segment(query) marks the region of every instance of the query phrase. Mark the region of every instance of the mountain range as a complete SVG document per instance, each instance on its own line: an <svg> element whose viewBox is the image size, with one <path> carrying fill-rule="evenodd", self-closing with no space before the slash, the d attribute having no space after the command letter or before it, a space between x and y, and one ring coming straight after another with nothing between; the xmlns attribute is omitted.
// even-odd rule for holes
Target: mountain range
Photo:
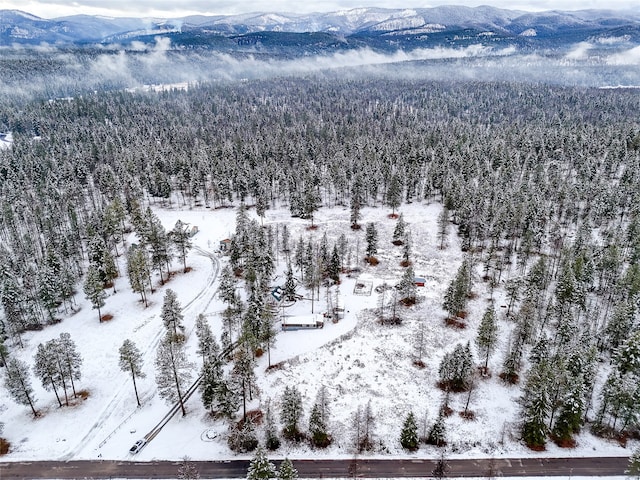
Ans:
<svg viewBox="0 0 640 480"><path fill-rule="evenodd" d="M158 36L169 37L173 48L233 50L280 50L288 48L306 51L368 47L380 50L434 46L462 46L470 44L511 45L536 48L554 48L586 41L608 48L620 44L627 46L640 44L640 9L628 11L599 10L528 12L488 7L439 6L434 8L404 9L360 8L326 13L303 14L259 13L228 16L191 16L169 19L147 18L115 18L83 15L46 19L16 10L0 10L0 46L49 44L61 47L80 47L120 45L127 46L153 43Z"/></svg>

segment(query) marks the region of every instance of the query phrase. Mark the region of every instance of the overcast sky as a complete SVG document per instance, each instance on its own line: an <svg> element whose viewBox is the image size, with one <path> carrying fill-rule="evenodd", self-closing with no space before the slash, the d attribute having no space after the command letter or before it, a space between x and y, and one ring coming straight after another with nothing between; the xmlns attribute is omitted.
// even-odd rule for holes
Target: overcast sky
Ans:
<svg viewBox="0 0 640 480"><path fill-rule="evenodd" d="M323 12L355 8L364 6L394 8L409 8L432 7L440 5L464 5L468 6L489 5L504 8L535 11L559 9L571 10L597 8L638 10L638 0L431 0L405 0L401 1L381 0L251 0L83 0L74 1L53 0L3 0L0 5L0 9L18 9L45 18L52 18L69 15L80 14L145 17L150 16L167 18L198 14L212 15L216 14L233 14L255 12L287 12L300 13Z"/></svg>

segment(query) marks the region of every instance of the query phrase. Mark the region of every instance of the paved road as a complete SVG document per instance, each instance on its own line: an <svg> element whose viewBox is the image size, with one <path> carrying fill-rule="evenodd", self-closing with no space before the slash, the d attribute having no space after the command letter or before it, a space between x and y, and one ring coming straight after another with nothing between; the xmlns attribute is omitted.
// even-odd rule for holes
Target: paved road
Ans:
<svg viewBox="0 0 640 480"><path fill-rule="evenodd" d="M495 476L554 476L568 478L575 476L604 476L623 475L629 459L622 457L595 457L591 458L495 459L447 460L449 467L447 478L488 476L491 472ZM161 461L153 462L103 461L34 462L0 462L0 479L93 479L126 478L131 479L176 478L180 462ZM392 478L413 477L429 477L435 466L435 460L418 460L366 459L348 460L294 460L294 465L301 477L313 478L332 477ZM248 461L234 460L221 462L192 462L203 478L245 478Z"/></svg>

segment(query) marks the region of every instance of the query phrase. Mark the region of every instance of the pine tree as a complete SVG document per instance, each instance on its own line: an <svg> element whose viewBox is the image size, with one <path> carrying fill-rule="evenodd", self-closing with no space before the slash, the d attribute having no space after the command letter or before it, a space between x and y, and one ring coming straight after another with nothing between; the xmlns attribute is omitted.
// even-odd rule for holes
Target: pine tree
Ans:
<svg viewBox="0 0 640 480"><path fill-rule="evenodd" d="M406 231L403 238L402 243L402 257L401 266L406 266L410 265L411 261L411 252L412 246L411 233L410 231Z"/></svg>
<svg viewBox="0 0 640 480"><path fill-rule="evenodd" d="M113 239L114 247L117 240L117 236L116 233L119 234L124 249L125 241L125 224L126 214L125 207L120 197L115 197L108 206L105 213L106 223L110 225L110 229L113 233L114 238ZM116 255L118 255L118 251L116 249Z"/></svg>
<svg viewBox="0 0 640 480"><path fill-rule="evenodd" d="M404 239L406 232L406 223L404 219L403 214L400 214L397 220L392 237L392 243L398 246L404 244Z"/></svg>
<svg viewBox="0 0 640 480"><path fill-rule="evenodd" d="M422 359L424 354L426 343L426 322L424 319L420 321L419 326L414 338L413 343L416 352L415 357L414 365L424 368L425 365Z"/></svg>
<svg viewBox="0 0 640 480"><path fill-rule="evenodd" d="M279 448L281 443L278 436L274 418L271 406L271 400L267 399L265 407L265 445L267 449L272 451Z"/></svg>
<svg viewBox="0 0 640 480"><path fill-rule="evenodd" d="M419 446L418 429L413 412L409 412L409 413L405 419L400 436L400 442L402 447L410 451L414 451L418 449Z"/></svg>
<svg viewBox="0 0 640 480"><path fill-rule="evenodd" d="M19 404L30 407L34 417L38 417L38 412L35 408L35 401L34 394L29 373L29 368L26 363L16 358L12 358L6 363L5 386L10 396Z"/></svg>
<svg viewBox="0 0 640 480"><path fill-rule="evenodd" d="M108 249L104 249L103 256L101 264L102 274L105 280L105 284L111 283L113 286L113 293L116 293L115 280L119 275L119 272L117 264L112 252Z"/></svg>
<svg viewBox="0 0 640 480"><path fill-rule="evenodd" d="M247 211L247 207L243 201L238 208L236 214L236 224L235 237L239 244L241 252L247 249L249 240L249 235L248 231L249 219Z"/></svg>
<svg viewBox="0 0 640 480"><path fill-rule="evenodd" d="M440 242L440 249L443 250L446 244L448 224L449 222L449 212L445 205L442 210L438 216L437 221L438 230L437 232L437 236Z"/></svg>
<svg viewBox="0 0 640 480"><path fill-rule="evenodd" d="M541 364L544 362L550 362L550 343L548 337L543 333L540 337L536 343L532 348L529 353L529 361L533 364Z"/></svg>
<svg viewBox="0 0 640 480"><path fill-rule="evenodd" d="M294 263L297 269L301 276L301 281L304 281L304 273L307 263L310 259L306 257L304 238L300 236L296 245L294 256Z"/></svg>
<svg viewBox="0 0 640 480"><path fill-rule="evenodd" d="M483 373L487 374L489 357L495 348L497 341L497 333L498 329L496 321L496 315L494 306L490 305L485 311L478 329L477 335L475 341L480 356L485 358L484 359Z"/></svg>
<svg viewBox="0 0 640 480"><path fill-rule="evenodd" d="M143 234L143 242L149 247L151 256L151 265L159 272L161 284L164 284L163 269L165 266L168 272L170 263L172 256L169 237L157 216L148 208L146 214L146 228Z"/></svg>
<svg viewBox="0 0 640 480"><path fill-rule="evenodd" d="M69 407L68 388L67 382L73 378L71 376L74 372L67 367L67 362L62 350L61 341L55 338L45 342L45 350L48 355L47 361L49 362L48 368L56 369L54 374L57 384L62 388L65 399L65 405Z"/></svg>
<svg viewBox="0 0 640 480"><path fill-rule="evenodd" d="M61 385L62 379L57 364L57 354L53 343L48 342L44 344L40 343L37 348L35 356L35 363L33 368L35 376L40 380L44 389L48 391L53 390L60 407L63 407L58 393L58 389Z"/></svg>
<svg viewBox="0 0 640 480"><path fill-rule="evenodd" d="M217 358L220 354L220 349L209 324L206 318L203 314L199 314L196 320L196 335L198 339L198 348L197 353L201 355L204 363L208 360L218 359Z"/></svg>
<svg viewBox="0 0 640 480"><path fill-rule="evenodd" d="M268 367L271 367L271 349L275 344L278 333L274 325L274 321L275 315L266 305L262 310L261 314L262 318L261 327L259 334L259 339L263 347L266 347L267 353Z"/></svg>
<svg viewBox="0 0 640 480"><path fill-rule="evenodd" d="M143 378L147 375L142 370L143 358L141 353L133 341L125 339L119 350L119 366L122 371L130 373L132 380L137 403L138 406L141 406L136 383L136 378Z"/></svg>
<svg viewBox="0 0 640 480"><path fill-rule="evenodd" d="M8 362L8 349L4 342L6 341L6 331L4 322L0 321L0 367L5 367Z"/></svg>
<svg viewBox="0 0 640 480"><path fill-rule="evenodd" d="M364 189L360 175L356 175L356 176L352 185L350 199L350 218L351 228L355 230L360 228L360 225L358 223L361 218L361 210L364 200Z"/></svg>
<svg viewBox="0 0 640 480"><path fill-rule="evenodd" d="M235 392L230 387L228 378L220 377L219 380L214 383L212 403L210 408L217 413L217 416L232 419L238 407L238 398ZM212 361L212 365L216 365ZM203 401L204 399L204 391L203 393Z"/></svg>
<svg viewBox="0 0 640 480"><path fill-rule="evenodd" d="M283 395L280 416L281 421L284 426L283 431L285 438L292 440L299 441L300 439L299 423L302 416L302 400L301 395L296 386L291 387L286 386Z"/></svg>
<svg viewBox="0 0 640 480"><path fill-rule="evenodd" d="M283 296L284 300L289 301L294 301L296 298L296 282L293 273L292 268L289 262L287 266L286 277L285 282L283 288Z"/></svg>
<svg viewBox="0 0 640 480"><path fill-rule="evenodd" d="M240 242L236 236L232 236L229 244L228 253L230 262L229 263L230 267L234 273L240 272L243 267L243 251Z"/></svg>
<svg viewBox="0 0 640 480"><path fill-rule="evenodd" d="M303 213L302 218L311 219L311 227L314 227L314 220L315 212L320 208L321 204L321 200L320 195L316 187L308 186L304 194L302 205Z"/></svg>
<svg viewBox="0 0 640 480"><path fill-rule="evenodd" d="M562 400L562 405L559 414L552 431L553 437L559 442L566 442L570 440L573 434L579 432L585 408L585 400L584 381L581 374L570 380L570 384L568 390Z"/></svg>
<svg viewBox="0 0 640 480"><path fill-rule="evenodd" d="M259 446L259 443L255 433L255 426L253 422L249 417L243 421L238 423L232 421L229 425L229 431L227 441L229 448L236 453L245 453L253 451Z"/></svg>
<svg viewBox="0 0 640 480"><path fill-rule="evenodd" d="M450 284L445 295L443 307L446 310L450 317L456 317L466 306L468 296L471 290L471 266L468 258L466 258L458 270L454 279Z"/></svg>
<svg viewBox="0 0 640 480"><path fill-rule="evenodd" d="M187 415L184 405L184 394L187 390L190 379L193 366L188 360L185 352L183 343L176 343L165 337L160 343L158 348L155 362L156 370L156 380L160 397L172 402L179 402L183 416Z"/></svg>
<svg viewBox="0 0 640 480"><path fill-rule="evenodd" d="M293 464L290 459L286 458L282 461L278 470L278 480L296 480L298 477L298 471L294 468Z"/></svg>
<svg viewBox="0 0 640 480"><path fill-rule="evenodd" d="M547 271L547 266L544 257L540 257L532 267L527 275L526 282L526 286L527 290L532 291L538 292L542 291L545 287L546 283Z"/></svg>
<svg viewBox="0 0 640 480"><path fill-rule="evenodd" d="M457 317L458 313L461 311L464 306L464 302L459 293L456 283L455 279L451 281L448 287L444 297L443 308L447 313L451 317Z"/></svg>
<svg viewBox="0 0 640 480"><path fill-rule="evenodd" d="M375 425L376 421L371 404L371 401L369 400L366 405L363 411L363 437L362 446L363 450L372 450L374 445L373 441Z"/></svg>
<svg viewBox="0 0 640 480"><path fill-rule="evenodd" d="M463 293L463 297L467 298L471 295L473 284L473 266L474 258L471 256L466 256L463 261L457 273L458 281L456 282L460 284L460 288Z"/></svg>
<svg viewBox="0 0 640 480"><path fill-rule="evenodd" d="M255 366L255 361L246 348L239 348L236 353L234 360L234 365L231 372L232 389L242 397L243 407L243 422L247 420L246 411L246 406L247 400L251 400L255 388L256 378L254 370Z"/></svg>
<svg viewBox="0 0 640 480"><path fill-rule="evenodd" d="M319 261L321 274L323 274L326 272L326 268L328 264L329 258L328 243L328 239L326 231L325 231L322 236L320 241L317 245L317 256Z"/></svg>
<svg viewBox="0 0 640 480"><path fill-rule="evenodd" d="M629 462L625 473L630 479L640 480L640 446L638 446L633 452L629 459Z"/></svg>
<svg viewBox="0 0 640 480"><path fill-rule="evenodd" d="M446 391L466 391L469 387L473 373L473 361L469 343L463 347L460 343L456 346L453 352L446 353L441 361L439 368L440 383Z"/></svg>
<svg viewBox="0 0 640 480"><path fill-rule="evenodd" d="M102 317L99 309L105 305L106 294L103 287L103 282L100 277L98 269L94 266L90 266L86 276L85 282L83 287L87 299L91 301L93 310L97 308L100 322L102 322Z"/></svg>
<svg viewBox="0 0 640 480"><path fill-rule="evenodd" d="M373 433L375 425L375 417L374 419L370 400L364 408L360 404L354 414L352 421L353 442L356 452L360 453L364 451L368 451L373 449Z"/></svg>
<svg viewBox="0 0 640 480"><path fill-rule="evenodd" d="M505 290L509 301L506 314L508 316L510 316L513 305L517 302L520 297L522 285L523 281L521 277L515 277L507 280L505 284Z"/></svg>
<svg viewBox="0 0 640 480"><path fill-rule="evenodd" d="M395 212L397 208L401 205L402 199L402 191L403 187L398 174L394 173L391 178L389 184L386 194L386 201L388 205L392 208L392 215L395 216Z"/></svg>
<svg viewBox="0 0 640 480"><path fill-rule="evenodd" d="M132 246L127 253L127 272L130 284L133 291L140 294L146 308L148 305L146 292L149 276L149 269L147 255L143 248L136 246Z"/></svg>
<svg viewBox="0 0 640 480"><path fill-rule="evenodd" d="M406 305L411 305L415 304L417 295L417 289L415 275L413 267L410 266L405 269L402 278L397 287L398 288L402 303Z"/></svg>
<svg viewBox="0 0 640 480"><path fill-rule="evenodd" d="M339 283L340 279L340 257L338 253L337 246L334 244L332 252L327 267L327 276L335 283Z"/></svg>
<svg viewBox="0 0 640 480"><path fill-rule="evenodd" d="M511 341L502 364L502 370L500 374L501 379L508 383L513 384L517 383L519 379L519 373L521 366L522 342L517 339Z"/></svg>
<svg viewBox="0 0 640 480"><path fill-rule="evenodd" d="M178 479L183 480L200 480L200 475L195 465L191 462L189 457L185 456L182 461L178 469Z"/></svg>
<svg viewBox="0 0 640 480"><path fill-rule="evenodd" d="M559 307L560 310L564 310L566 305L570 305L576 302L578 294L575 275L575 274L570 261L565 261L562 268L557 284L555 292Z"/></svg>
<svg viewBox="0 0 640 480"><path fill-rule="evenodd" d="M357 410L353 413L352 422L351 420L352 439L354 450L356 454L362 452L363 427L362 424L362 406L358 405Z"/></svg>
<svg viewBox="0 0 640 480"><path fill-rule="evenodd" d="M262 447L258 447L249 465L246 478L248 480L263 480L277 477L277 473L275 465L268 460L266 453Z"/></svg>
<svg viewBox="0 0 640 480"><path fill-rule="evenodd" d="M169 239L177 249L179 258L183 261L183 271L187 272L186 258L188 251L192 248L191 235L187 229L188 225L184 224L181 220L178 220L175 225L174 229L169 234Z"/></svg>
<svg viewBox="0 0 640 480"><path fill-rule="evenodd" d="M263 299L261 293L256 290L251 290L249 298L247 308L244 314L242 322L242 331L241 338L246 348L255 353L261 344L261 336L263 332L264 316L264 312L265 308Z"/></svg>
<svg viewBox="0 0 640 480"><path fill-rule="evenodd" d="M548 382L548 366L546 360L533 365L528 373L521 400L522 408L522 415L521 434L522 438L529 448L536 449L543 449L546 443L547 429L547 420L550 408L547 380Z"/></svg>
<svg viewBox="0 0 640 480"><path fill-rule="evenodd" d="M0 272L4 278L0 286L0 300L4 313L8 332L21 347L22 345L20 333L26 329L27 323L24 313L25 308L23 307L26 297L26 293L23 286L19 284L15 276L7 272Z"/></svg>
<svg viewBox="0 0 640 480"><path fill-rule="evenodd" d="M202 344L199 351L203 356L203 363L201 371L199 390L200 389L203 406L213 412L217 404L217 393L221 387L220 383L224 382L223 375L222 364L218 357L218 354L212 354L210 350L217 350L217 342L214 348L211 348L211 345Z"/></svg>
<svg viewBox="0 0 640 480"><path fill-rule="evenodd" d="M605 328L606 343L610 350L613 351L620 346L629 335L633 327L635 314L636 313L634 304L631 300L626 302L622 302L617 305Z"/></svg>
<svg viewBox="0 0 640 480"><path fill-rule="evenodd" d="M608 424L608 428L615 428L621 412L628 397L626 390L626 382L625 376L621 375L619 371L613 370L607 377L602 387L600 394L600 407L597 415L596 424L599 427L604 426L604 419L605 415L609 415L613 420L613 427L610 420Z"/></svg>
<svg viewBox="0 0 640 480"><path fill-rule="evenodd" d="M87 243L87 256L91 265L95 266L102 276L103 272L102 269L102 260L104 257L104 252L107 248L107 245L98 230L92 226L90 226L87 232L89 236ZM99 278L104 282L105 280L103 276ZM96 217L95 222L99 221Z"/></svg>
<svg viewBox="0 0 640 480"><path fill-rule="evenodd" d="M430 430L427 439L427 443L436 446L441 447L446 445L446 426L445 426L443 409L440 409L439 415Z"/></svg>
<svg viewBox="0 0 640 480"><path fill-rule="evenodd" d="M88 246L88 254L90 265L98 271L100 279L104 288L104 285L115 280L118 275L118 271L114 256L108 247L104 239L97 233L89 239Z"/></svg>
<svg viewBox="0 0 640 480"><path fill-rule="evenodd" d="M291 250L290 239L291 238L290 234L289 229L285 222L282 226L280 237L281 235L281 241L282 251L286 256L288 262L290 262L290 254Z"/></svg>
<svg viewBox="0 0 640 480"><path fill-rule="evenodd" d="M436 479L440 479L445 478L448 471L450 467L446 460L444 451L442 451L440 456L437 461L435 466L432 472L433 477Z"/></svg>
<svg viewBox="0 0 640 480"><path fill-rule="evenodd" d="M327 432L327 427L322 414L320 405L316 403L313 407L310 415L309 424L309 431L311 434L311 444L322 449L330 445L331 439Z"/></svg>
<svg viewBox="0 0 640 480"><path fill-rule="evenodd" d="M181 335L184 328L182 324L183 316L181 307L177 299L176 293L171 289L167 289L165 293L161 314L162 321L167 331L168 336L174 341L181 341ZM178 332L178 331L180 331L180 336Z"/></svg>
<svg viewBox="0 0 640 480"><path fill-rule="evenodd" d="M377 249L378 233L374 223L370 221L366 227L365 238L367 243L366 252L366 256L368 259L375 256Z"/></svg>
<svg viewBox="0 0 640 480"><path fill-rule="evenodd" d="M60 283L52 268L46 265L42 265L38 272L38 296L42 304L46 309L50 322L53 324L55 320L54 313L59 305L60 297L59 287Z"/></svg>
<svg viewBox="0 0 640 480"><path fill-rule="evenodd" d="M455 378L456 374L456 369L455 360L453 352L448 352L444 354L444 355L440 363L438 371L439 375L439 383L447 392L451 390L453 382Z"/></svg>
<svg viewBox="0 0 640 480"><path fill-rule="evenodd" d="M311 238L309 238L305 251L304 256L304 265L303 276L305 285L309 288L313 288L314 285L317 278L319 278L318 272L317 257L314 252L314 246L312 242Z"/></svg>
<svg viewBox="0 0 640 480"><path fill-rule="evenodd" d="M640 378L640 330L637 330L628 338L624 342L616 351L612 361L618 372L623 375L627 373L630 373Z"/></svg>
<svg viewBox="0 0 640 480"><path fill-rule="evenodd" d="M235 305L237 300L236 292L237 282L229 265L225 265L221 271L220 278L220 282L218 290L218 297L229 306Z"/></svg>
<svg viewBox="0 0 640 480"><path fill-rule="evenodd" d="M256 214L260 217L261 221L261 225L263 224L265 215L267 210L269 206L267 197L266 192L261 188L256 197L255 207L256 209Z"/></svg>
<svg viewBox="0 0 640 480"><path fill-rule="evenodd" d="M325 386L323 384L318 391L315 402L319 409L321 419L324 424L327 425L329 421L330 409L329 402L330 404L330 397Z"/></svg>
<svg viewBox="0 0 640 480"><path fill-rule="evenodd" d="M81 377L81 372L80 368L82 364L82 359L77 350L76 346L69 333L64 332L60 333L57 343L58 353L62 367L62 376L70 380L74 397L77 397L74 380L79 380Z"/></svg>

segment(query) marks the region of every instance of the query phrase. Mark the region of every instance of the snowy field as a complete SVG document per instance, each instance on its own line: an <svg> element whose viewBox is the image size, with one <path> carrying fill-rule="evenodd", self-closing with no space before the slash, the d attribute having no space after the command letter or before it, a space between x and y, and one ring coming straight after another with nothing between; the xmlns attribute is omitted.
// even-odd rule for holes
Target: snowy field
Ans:
<svg viewBox="0 0 640 480"><path fill-rule="evenodd" d="M373 267L363 265L359 278L343 276L338 292L346 310L345 319L318 330L279 332L270 360L280 367L267 371L267 355L260 358L256 372L261 393L248 407L261 408L269 397L277 413L284 386L298 386L305 410L302 423L304 430L319 387L325 386L331 400L329 430L334 442L326 450L312 450L307 444L283 444L272 458L352 458L350 425L354 410L370 401L375 417L374 437L378 448L368 455L410 458L438 457L438 448L423 445L415 454L404 451L398 441L403 419L412 409L421 427L434 422L443 395L436 385L441 357L461 342L473 341L479 322L490 298L487 287L476 274L466 330L455 330L444 325L443 294L463 258L453 227L449 231L446 249L440 250L435 234L440 205L416 203L400 207L411 233L415 274L426 278L426 286L418 288L420 302L411 308L400 307L401 326L381 326L373 315L378 303L377 284L396 284L402 276L401 249L390 244L396 220L388 218L389 210L385 207L363 209L361 224L375 221L379 232L379 266ZM129 287L122 256L115 294L111 288L102 313L114 316L102 324L79 288L76 297L80 311L70 316L60 312L61 323L24 335L24 349L13 348L14 354L32 365L37 345L69 331L83 358L82 379L76 386L89 392L86 400L77 400L74 406L58 408L54 393L45 391L34 377L39 418L34 419L28 408L14 404L1 386L0 421L5 423L4 437L11 441L11 451L2 460L19 461L46 459L133 459L128 448L153 428L170 408L157 394L154 369L155 349L165 330L159 316L165 288L175 290L184 312L188 348L199 370L194 327L196 316L203 312L218 336L221 330L222 303L215 294L224 257L213 259L193 249L186 260L191 272L183 274L179 260L173 261L174 274L166 285L157 288L147 309ZM476 416L474 422L460 418L467 394L454 394L451 405L455 412L446 420L449 458L542 456L629 456L634 444L624 447L597 438L586 432L578 436L575 449L562 449L549 442L546 452L533 453L515 438L519 387L507 386L496 376L479 380L469 406ZM180 459L186 455L195 460L250 458L250 454L236 456L226 445L227 423L209 418L197 394L188 401L186 417L175 416L154 440L135 456L135 460ZM314 219L319 229L307 231L308 221L291 218L287 209L267 210L265 224L289 225L292 244L301 236L313 235L317 241L326 232L330 246L344 232L355 254L364 255L364 229L356 233L349 228L349 209L340 207L322 208ZM193 240L196 247L209 252L217 250L219 242L234 232L236 209L181 209L174 203L174 208L154 208L167 230L179 219L200 227ZM146 377L137 382L143 406L137 409L131 378L118 368L118 349L126 337L134 341L144 353ZM499 372L511 325L502 319L499 326L500 346L488 364L493 372ZM427 348L423 358L426 368L414 367L414 342L421 323L426 324ZM310 315L311 301L302 300L285 309L288 315ZM356 281L372 283L371 295L353 295ZM280 252L274 286L283 283L285 263ZM326 308L324 287L315 303L316 314ZM500 289L495 293L497 311L504 312Z"/></svg>
<svg viewBox="0 0 640 480"><path fill-rule="evenodd" d="M11 147L13 143L13 136L11 132L4 132L6 133L0 132L0 149L11 148Z"/></svg>

